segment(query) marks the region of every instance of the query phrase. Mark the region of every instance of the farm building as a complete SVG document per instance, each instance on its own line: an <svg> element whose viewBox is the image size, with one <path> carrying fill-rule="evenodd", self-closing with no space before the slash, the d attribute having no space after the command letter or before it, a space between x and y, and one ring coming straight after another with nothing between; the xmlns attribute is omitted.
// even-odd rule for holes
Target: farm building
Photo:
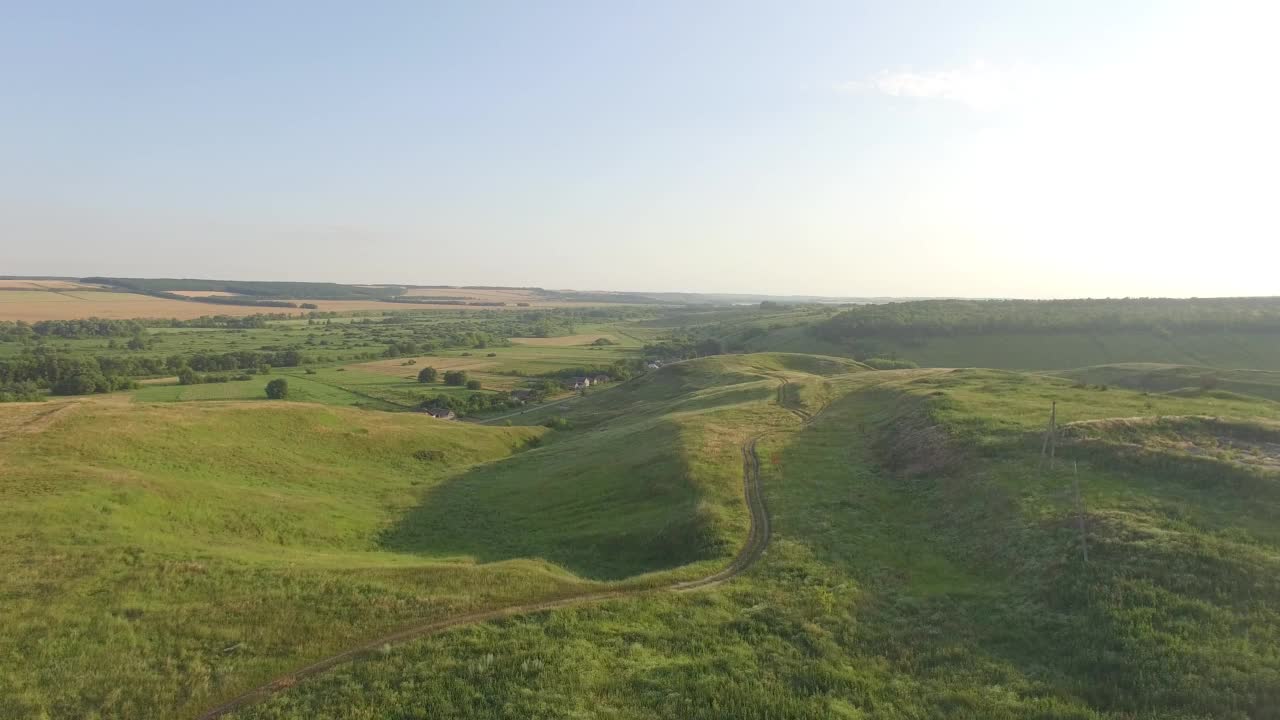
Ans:
<svg viewBox="0 0 1280 720"><path fill-rule="evenodd" d="M573 377L566 381L565 385L568 389L575 390L580 390L589 387L592 383L591 379L587 377Z"/></svg>
<svg viewBox="0 0 1280 720"><path fill-rule="evenodd" d="M510 400L518 402L526 402L533 398L534 394L532 390L526 389L516 389L511 391L510 396Z"/></svg>
<svg viewBox="0 0 1280 720"><path fill-rule="evenodd" d="M610 376L601 374L602 375L597 375L590 379L593 385L598 385L606 383L611 380Z"/></svg>
<svg viewBox="0 0 1280 720"><path fill-rule="evenodd" d="M424 411L435 418L445 420L451 420L456 419L456 415L453 411L446 408L426 408Z"/></svg>

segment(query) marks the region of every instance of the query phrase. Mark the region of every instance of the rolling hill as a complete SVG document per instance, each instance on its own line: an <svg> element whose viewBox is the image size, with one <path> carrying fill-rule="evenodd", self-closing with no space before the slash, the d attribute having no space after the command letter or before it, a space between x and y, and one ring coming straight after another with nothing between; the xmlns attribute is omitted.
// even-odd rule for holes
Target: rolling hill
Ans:
<svg viewBox="0 0 1280 720"><path fill-rule="evenodd" d="M15 621L4 625L0 675L16 681L0 707L6 716L196 717L223 700L275 678L254 704L232 707L227 718L408 717L818 718L855 717L1059 718L1266 717L1280 696L1280 619L1268 609L1280 600L1280 404L1242 396L1146 394L1059 378L993 370L870 370L846 359L773 353L688 360L557 407L515 417L530 426L489 428L394 414L294 403L53 403L0 407L0 523L7 546L0 586ZM415 623L478 610L586 595L594 602L476 622L393 645L315 675L291 675L297 667ZM714 574L758 531L742 495L755 466L772 537L763 555L740 576L709 589L672 592L672 583ZM1053 467L1040 467L1041 440L1051 401L1063 426ZM535 425L552 413L562 415L554 432Z"/></svg>

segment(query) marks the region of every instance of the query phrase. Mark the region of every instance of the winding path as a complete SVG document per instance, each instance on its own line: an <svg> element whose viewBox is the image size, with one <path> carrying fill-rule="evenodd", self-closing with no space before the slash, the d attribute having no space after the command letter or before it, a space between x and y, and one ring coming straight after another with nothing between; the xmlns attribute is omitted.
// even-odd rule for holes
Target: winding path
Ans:
<svg viewBox="0 0 1280 720"><path fill-rule="evenodd" d="M199 715L197 720L213 720L290 688L300 680L317 675L343 663L374 654L386 646L434 635L455 627L610 600L633 597L662 592L686 592L713 587L732 579L748 569L764 554L770 539L771 527L760 481L760 464L756 449L757 441L768 433L761 433L748 438L742 446L744 496L750 512L751 522L746 542L734 559L723 569L705 577L649 588L595 592L535 603L523 604L466 614L405 628L369 641L296 670L249 691ZM778 405L797 415L806 425L817 416L786 405L785 389L790 382L784 377L772 376L780 381Z"/></svg>

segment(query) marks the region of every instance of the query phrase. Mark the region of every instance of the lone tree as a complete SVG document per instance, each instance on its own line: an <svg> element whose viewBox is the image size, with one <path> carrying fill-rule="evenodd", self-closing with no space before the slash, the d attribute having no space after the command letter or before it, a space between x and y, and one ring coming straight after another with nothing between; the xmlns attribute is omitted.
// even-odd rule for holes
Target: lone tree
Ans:
<svg viewBox="0 0 1280 720"><path fill-rule="evenodd" d="M454 386L462 386L466 385L468 378L466 371L446 371L443 376L445 385Z"/></svg>
<svg viewBox="0 0 1280 720"><path fill-rule="evenodd" d="M287 398L288 394L288 384L286 380L282 378L278 378L270 381L266 386L266 394L268 398L278 400Z"/></svg>
<svg viewBox="0 0 1280 720"><path fill-rule="evenodd" d="M466 388L470 390L479 390L482 388L482 384L480 380L475 379L471 379L466 382Z"/></svg>
<svg viewBox="0 0 1280 720"><path fill-rule="evenodd" d="M438 373L434 367L424 367L419 372L417 376L418 383L432 383L436 381Z"/></svg>

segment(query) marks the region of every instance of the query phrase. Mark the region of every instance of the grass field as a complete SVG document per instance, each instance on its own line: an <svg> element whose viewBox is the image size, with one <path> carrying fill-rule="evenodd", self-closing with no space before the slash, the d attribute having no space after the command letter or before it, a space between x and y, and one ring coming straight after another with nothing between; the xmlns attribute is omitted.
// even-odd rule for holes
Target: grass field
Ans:
<svg viewBox="0 0 1280 720"><path fill-rule="evenodd" d="M589 333L583 334L541 338L511 338L512 342L517 344L539 346L589 346L597 340L604 339L615 344L631 344L624 341L627 339L607 333Z"/></svg>
<svg viewBox="0 0 1280 720"><path fill-rule="evenodd" d="M288 670L398 627L484 608L612 588L641 590L722 567L747 536L740 449L754 436L774 537L761 562L727 585L691 594L655 591L468 627L396 646L296 684L233 715L241 720L412 717L525 718L748 718L915 717L1080 719L1270 717L1280 695L1280 581L1280 404L1231 392L1138 392L1067 378L994 370L871 370L843 358L774 353L689 360L560 405L511 418L516 427L486 427L316 404L234 401L266 381L143 388L134 398L0 406L0 538L12 551L0 557L0 588L9 620L0 629L0 674L15 690L0 696L0 717L185 718ZM399 374L420 368L381 362L286 375L318 403L394 402L418 384ZM505 368L532 368L625 349L520 345L492 350ZM1053 468L1038 469L1043 429L1053 402L1064 429ZM454 352L418 361L496 361ZM561 431L538 426L548 414L564 417ZM1084 514L1077 514L1072 481L1079 482ZM1222 382L1260 379L1224 373ZM1082 516L1090 561L1083 562Z"/></svg>
<svg viewBox="0 0 1280 720"><path fill-rule="evenodd" d="M1189 394L1237 393L1280 401L1280 372L1264 370L1221 370L1213 368L1152 363L1131 363L1088 367L1058 373L1063 377L1087 383L1108 385L1149 392Z"/></svg>
<svg viewBox="0 0 1280 720"><path fill-rule="evenodd" d="M776 380L744 367L737 378L750 393L706 393L668 414L658 404L590 432L549 433L542 428L488 428L405 414L377 413L312 404L269 402L123 403L113 398L0 406L0 539L11 550L0 559L0 593L6 600L6 622L0 629L0 674L12 688L0 697L0 717L188 718L218 700L299 664L400 625L506 603L555 597L592 588L640 586L704 573L726 561L746 536L740 446L747 433L796 421L773 403ZM199 392L237 394L233 383L197 387ZM139 392L183 392L189 388L154 386Z"/></svg>
<svg viewBox="0 0 1280 720"><path fill-rule="evenodd" d="M1179 471L1184 457L1152 444L1149 455L1130 455L1131 442L1154 439L1133 430L1114 446L1064 442L1056 470L1036 473L1040 435L1052 399L1066 422L1113 417L1211 415L1276 416L1274 404L1244 399L1185 398L1080 388L1065 380L1001 372L924 370L793 376L804 397L832 400L813 423L801 430L778 428L758 446L776 535L765 560L742 579L717 591L692 595L650 595L455 630L316 677L234 716L243 719L414 717L807 718L1166 718L1273 717L1280 686L1280 619L1268 608L1279 599L1276 477L1211 458ZM585 398L565 414L585 427L606 429L621 420L752 391L751 372L794 373L786 356L771 356L754 368L716 359L674 366L634 389ZM1090 563L1083 563L1071 492L1071 463L1078 463L1089 536Z"/></svg>

